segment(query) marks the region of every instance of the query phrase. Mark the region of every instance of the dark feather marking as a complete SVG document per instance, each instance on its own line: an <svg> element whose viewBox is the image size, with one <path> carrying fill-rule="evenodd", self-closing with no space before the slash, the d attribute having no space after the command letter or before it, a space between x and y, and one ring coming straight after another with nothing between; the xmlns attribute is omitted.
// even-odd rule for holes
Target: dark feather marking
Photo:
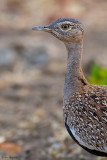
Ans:
<svg viewBox="0 0 107 160"><path fill-rule="evenodd" d="M65 120L65 125L67 130L69 134L75 142L79 145L84 149L90 153L95 155L98 156L107 157L107 153L94 150L89 149L86 147L85 147L78 142L73 135L69 128L69 126L68 126L66 121Z"/></svg>

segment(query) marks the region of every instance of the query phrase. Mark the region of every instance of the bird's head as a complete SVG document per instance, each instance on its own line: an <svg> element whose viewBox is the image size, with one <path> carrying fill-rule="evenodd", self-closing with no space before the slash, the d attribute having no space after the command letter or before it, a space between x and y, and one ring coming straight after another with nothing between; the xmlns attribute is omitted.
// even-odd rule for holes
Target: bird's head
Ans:
<svg viewBox="0 0 107 160"><path fill-rule="evenodd" d="M64 42L77 42L79 41L83 38L83 34L84 32L82 23L81 23L78 21L74 19L70 18L62 18L58 19L54 21L50 24L45 26L36 26L32 28L33 30L44 31L51 33L52 35Z"/></svg>

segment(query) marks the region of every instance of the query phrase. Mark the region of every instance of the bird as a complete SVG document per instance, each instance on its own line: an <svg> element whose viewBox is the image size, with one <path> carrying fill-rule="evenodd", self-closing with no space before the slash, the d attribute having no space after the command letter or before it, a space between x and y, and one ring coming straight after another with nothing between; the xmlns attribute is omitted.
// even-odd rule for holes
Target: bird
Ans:
<svg viewBox="0 0 107 160"><path fill-rule="evenodd" d="M79 21L73 18L62 18L64 17L54 20L54 21L48 25L40 26L36 26L31 29L39 31L44 31L49 33L64 43L67 51L67 65L66 70L64 87L63 104L63 113L65 125L67 130L69 134L78 145L90 153L95 155L98 156L107 157L107 85L102 85L90 84L86 79L84 75L82 70L81 63L83 48L84 28L83 24Z"/></svg>

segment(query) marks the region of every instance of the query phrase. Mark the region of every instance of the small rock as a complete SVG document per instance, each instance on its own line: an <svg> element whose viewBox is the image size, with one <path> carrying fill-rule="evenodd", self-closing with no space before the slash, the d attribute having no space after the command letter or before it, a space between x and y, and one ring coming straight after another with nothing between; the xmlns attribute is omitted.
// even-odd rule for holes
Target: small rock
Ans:
<svg viewBox="0 0 107 160"><path fill-rule="evenodd" d="M57 143L56 143L52 145L52 149L54 150L58 150L61 146L61 144Z"/></svg>
<svg viewBox="0 0 107 160"><path fill-rule="evenodd" d="M16 54L16 52L9 48L3 47L1 47L0 50L0 67L5 67L12 66L14 64L17 57Z"/></svg>
<svg viewBox="0 0 107 160"><path fill-rule="evenodd" d="M48 137L47 141L51 143L54 143L56 140L56 138L54 137Z"/></svg>
<svg viewBox="0 0 107 160"><path fill-rule="evenodd" d="M24 50L23 56L25 56L22 58L28 62L26 63L30 63L32 65L39 65L40 66L44 64L48 61L49 58L48 53L46 47L41 46L37 47L33 47L31 46L30 48L30 46Z"/></svg>
<svg viewBox="0 0 107 160"><path fill-rule="evenodd" d="M2 143L6 141L6 138L2 136L0 136L0 143Z"/></svg>
<svg viewBox="0 0 107 160"><path fill-rule="evenodd" d="M18 127L22 129L25 129L29 128L30 124L28 122L22 121L19 123L18 122Z"/></svg>

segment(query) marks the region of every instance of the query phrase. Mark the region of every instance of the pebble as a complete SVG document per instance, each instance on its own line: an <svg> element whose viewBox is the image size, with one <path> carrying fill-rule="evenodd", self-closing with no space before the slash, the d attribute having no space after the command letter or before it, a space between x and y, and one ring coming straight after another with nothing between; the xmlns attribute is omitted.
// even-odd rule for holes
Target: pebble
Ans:
<svg viewBox="0 0 107 160"><path fill-rule="evenodd" d="M5 67L12 66L15 62L17 58L16 52L10 48L5 46L6 47L0 47L0 67Z"/></svg>
<svg viewBox="0 0 107 160"><path fill-rule="evenodd" d="M2 136L0 136L0 143L2 143L6 141L6 138Z"/></svg>

